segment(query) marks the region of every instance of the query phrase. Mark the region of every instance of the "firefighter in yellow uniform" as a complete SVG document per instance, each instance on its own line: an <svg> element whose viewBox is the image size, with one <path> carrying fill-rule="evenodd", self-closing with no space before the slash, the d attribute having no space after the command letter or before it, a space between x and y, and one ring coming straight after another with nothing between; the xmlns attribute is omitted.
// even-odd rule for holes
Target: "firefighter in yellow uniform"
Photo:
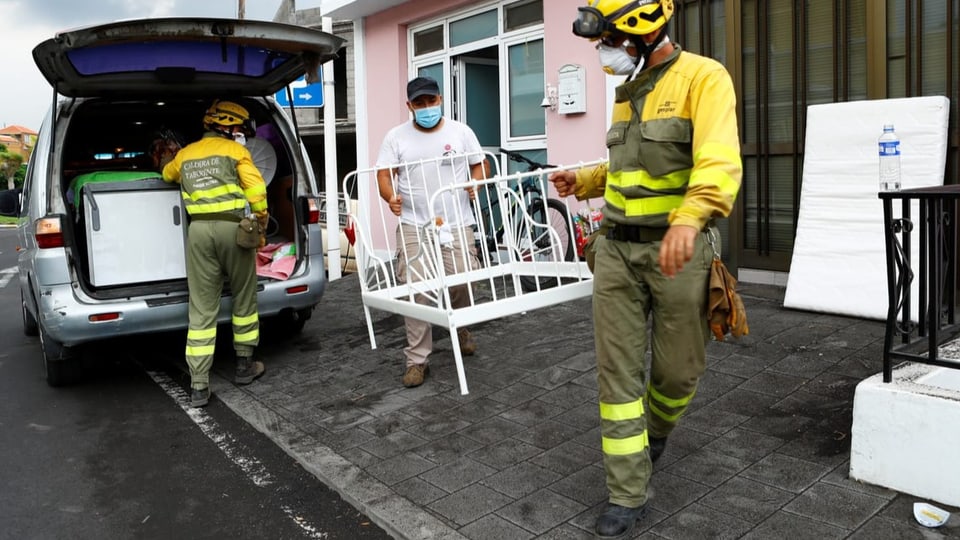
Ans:
<svg viewBox="0 0 960 540"><path fill-rule="evenodd" d="M228 278L232 299L232 324L236 364L235 383L248 384L264 373L264 365L252 357L259 340L259 324L257 304L256 250L237 246L237 229L249 206L264 230L268 215L265 183L249 152L240 141L253 132L248 111L238 103L217 100L205 113L203 123L206 132L200 140L184 147L163 168L164 181L180 183L185 208L189 217L186 269L189 292L189 325L185 355L191 377L191 406L200 408L210 401L209 372L213 362L224 275Z"/></svg>
<svg viewBox="0 0 960 540"><path fill-rule="evenodd" d="M713 252L708 240L717 237L711 220L729 215L739 190L742 174L734 89L730 76L720 62L684 51L667 37L666 26L674 11L674 0L591 0L574 22L574 34L596 41L604 71L628 76L616 90L612 122L606 138L610 162L600 167L557 173L550 177L561 195L582 199L604 195L603 227L607 232L595 244L593 308L603 455L610 501L596 523L597 538L627 538L635 523L645 515L652 464L664 450L668 436L692 400L705 366L705 347L709 336L706 317L707 284ZM645 372L645 357L649 340L652 360L649 376ZM653 320L648 340L647 319Z"/></svg>

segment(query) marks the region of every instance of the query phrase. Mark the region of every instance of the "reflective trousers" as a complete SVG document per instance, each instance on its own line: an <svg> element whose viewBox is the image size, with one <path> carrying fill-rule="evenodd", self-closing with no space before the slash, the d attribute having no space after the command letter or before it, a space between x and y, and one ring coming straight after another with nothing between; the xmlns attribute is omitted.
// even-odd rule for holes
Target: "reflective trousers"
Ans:
<svg viewBox="0 0 960 540"><path fill-rule="evenodd" d="M600 238L596 243L593 302L603 457L610 502L634 509L647 501L647 487L652 468L648 448L649 437L667 437L692 399L705 368L705 346L709 336L706 319L707 279L713 252L704 234L698 234L693 257L673 279L661 274L657 261L661 242L634 243ZM651 370L647 378L645 362L648 340L651 352Z"/></svg>
<svg viewBox="0 0 960 540"><path fill-rule="evenodd" d="M255 261L256 249L242 249L236 244L237 223L226 221L194 221L189 226L187 242L186 269L189 292L189 324L185 355L191 377L191 387L196 388L206 388L209 384L209 372L214 359L218 315L220 310L222 289L225 275L230 286L232 297L232 323L234 348L238 356L251 356L259 341L259 322L257 310L257 281Z"/></svg>

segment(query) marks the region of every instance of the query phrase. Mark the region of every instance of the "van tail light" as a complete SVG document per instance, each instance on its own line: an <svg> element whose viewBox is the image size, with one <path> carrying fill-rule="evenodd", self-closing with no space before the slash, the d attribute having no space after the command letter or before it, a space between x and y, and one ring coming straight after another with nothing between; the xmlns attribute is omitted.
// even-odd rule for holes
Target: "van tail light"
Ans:
<svg viewBox="0 0 960 540"><path fill-rule="evenodd" d="M35 235L38 247L42 249L64 247L64 236L60 217L47 217L36 220L36 231Z"/></svg>
<svg viewBox="0 0 960 540"><path fill-rule="evenodd" d="M307 198L307 220L308 224L318 224L320 221L320 206L318 200L314 198Z"/></svg>
<svg viewBox="0 0 960 540"><path fill-rule="evenodd" d="M309 291L309 285L299 285L298 286L288 287L285 291L287 295L292 295L304 293Z"/></svg>

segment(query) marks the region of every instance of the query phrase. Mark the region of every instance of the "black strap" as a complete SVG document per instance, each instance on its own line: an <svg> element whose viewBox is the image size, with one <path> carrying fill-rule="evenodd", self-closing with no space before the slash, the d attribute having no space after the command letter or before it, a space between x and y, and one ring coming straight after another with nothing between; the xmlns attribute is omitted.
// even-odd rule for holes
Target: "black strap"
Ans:
<svg viewBox="0 0 960 540"><path fill-rule="evenodd" d="M242 220L241 216L235 214L225 213L205 213L201 214L193 214L189 216L191 221L224 221L238 223Z"/></svg>
<svg viewBox="0 0 960 540"><path fill-rule="evenodd" d="M668 228L664 227L649 227L633 225L617 225L607 231L606 238L612 240L636 243L645 243L654 242L662 240L665 235Z"/></svg>

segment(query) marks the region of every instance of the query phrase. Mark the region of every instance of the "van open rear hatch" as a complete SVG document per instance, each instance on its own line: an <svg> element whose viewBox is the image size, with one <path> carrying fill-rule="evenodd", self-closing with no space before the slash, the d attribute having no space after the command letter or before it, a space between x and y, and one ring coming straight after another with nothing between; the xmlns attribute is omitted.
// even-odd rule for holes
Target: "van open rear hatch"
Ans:
<svg viewBox="0 0 960 540"><path fill-rule="evenodd" d="M58 93L70 97L92 97L156 95L158 90L178 95L209 95L211 91L248 96L269 96L306 74L309 82L314 82L321 64L335 57L344 40L329 33L287 24L246 20L191 18L160 18L123 21L62 32L36 46L33 51L34 60L41 72Z"/></svg>

